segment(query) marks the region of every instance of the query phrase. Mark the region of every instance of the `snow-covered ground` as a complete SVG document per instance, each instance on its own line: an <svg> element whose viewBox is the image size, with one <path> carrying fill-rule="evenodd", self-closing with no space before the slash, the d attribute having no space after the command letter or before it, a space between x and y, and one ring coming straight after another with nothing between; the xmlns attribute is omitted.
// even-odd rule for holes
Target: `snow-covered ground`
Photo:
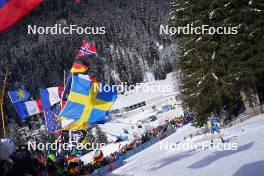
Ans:
<svg viewBox="0 0 264 176"><path fill-rule="evenodd" d="M155 97L162 96L178 91L178 85L175 74L176 73L172 72L168 74L167 73L166 79L162 80L155 80L153 75L151 73L147 73L148 80L147 81L136 86L134 90L128 91L127 91L125 95L118 95L118 97L115 103L114 104L112 109L117 109L121 108L145 101L146 101Z"/></svg>
<svg viewBox="0 0 264 176"><path fill-rule="evenodd" d="M186 126L179 130L177 132L143 151L126 160L127 164L108 174L108 176L173 176L177 175L182 176L187 176L191 175L200 176L263 176L264 174L264 125L264 115L262 114L234 126L222 130L224 137L227 142L223 145L228 146L236 146L235 148L229 147L231 150L221 150L224 147L216 138L214 146L220 145L220 150L210 150L209 148L202 149L182 150L174 148L166 149L160 149L161 143L166 144L174 144L178 142L183 145L188 143L197 144L200 142L204 142L209 144L209 135L202 135L194 137L191 139L183 140L183 137L198 129L196 129L190 126Z"/></svg>

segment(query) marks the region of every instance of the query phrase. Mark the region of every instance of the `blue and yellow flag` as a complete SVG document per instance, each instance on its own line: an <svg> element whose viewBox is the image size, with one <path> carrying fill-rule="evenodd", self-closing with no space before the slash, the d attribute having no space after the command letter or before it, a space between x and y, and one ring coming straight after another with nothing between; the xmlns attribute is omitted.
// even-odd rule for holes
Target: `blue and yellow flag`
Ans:
<svg viewBox="0 0 264 176"><path fill-rule="evenodd" d="M29 99L30 95L31 94L27 91L22 89L18 89L13 91L8 91L8 94L11 100L11 101L13 104L26 101Z"/></svg>
<svg viewBox="0 0 264 176"><path fill-rule="evenodd" d="M96 82L87 75L78 74L72 76L72 83L70 93L67 101L63 109L60 114L60 118L72 119L76 120L67 126L62 130L86 130L89 125L93 125L105 122L108 112L112 107L117 97L117 92L114 86L108 85L102 83Z"/></svg>

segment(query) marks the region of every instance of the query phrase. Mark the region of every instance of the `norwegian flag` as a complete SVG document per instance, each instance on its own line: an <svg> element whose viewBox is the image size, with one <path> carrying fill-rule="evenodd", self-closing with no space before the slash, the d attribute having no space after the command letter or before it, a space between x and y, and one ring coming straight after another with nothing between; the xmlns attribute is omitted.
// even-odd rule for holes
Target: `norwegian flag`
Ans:
<svg viewBox="0 0 264 176"><path fill-rule="evenodd" d="M78 52L77 54L77 58L82 57L80 56L91 55L95 55L97 54L97 50L95 46L96 45L94 45L91 43L87 41L84 41L82 44L81 48Z"/></svg>

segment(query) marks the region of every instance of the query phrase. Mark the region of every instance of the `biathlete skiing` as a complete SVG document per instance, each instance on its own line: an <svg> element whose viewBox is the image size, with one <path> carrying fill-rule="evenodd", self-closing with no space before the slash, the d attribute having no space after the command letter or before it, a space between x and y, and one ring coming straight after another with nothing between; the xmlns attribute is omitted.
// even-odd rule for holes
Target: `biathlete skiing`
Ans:
<svg viewBox="0 0 264 176"><path fill-rule="evenodd" d="M219 121L217 117L218 116L216 116L212 113L207 123L209 132L210 132L211 145L213 145L213 141L215 136L214 133L217 132L218 134L218 138L220 138L222 143L224 143L225 142L223 138L223 136L220 131L219 126Z"/></svg>

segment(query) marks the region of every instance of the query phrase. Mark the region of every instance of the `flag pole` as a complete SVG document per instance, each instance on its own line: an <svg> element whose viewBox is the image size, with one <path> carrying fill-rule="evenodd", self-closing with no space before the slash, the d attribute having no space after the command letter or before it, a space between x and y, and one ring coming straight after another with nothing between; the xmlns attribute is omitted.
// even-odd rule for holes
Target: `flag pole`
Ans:
<svg viewBox="0 0 264 176"><path fill-rule="evenodd" d="M6 85L7 75L8 77L8 70L9 70L8 68L5 75L4 84L1 92L0 103L1 112L2 120L3 133L4 139L6 136L5 125L4 112L3 107L4 97Z"/></svg>
<svg viewBox="0 0 264 176"><path fill-rule="evenodd" d="M65 87L66 81L66 72L64 68L63 72L64 74L63 79L63 83Z"/></svg>

